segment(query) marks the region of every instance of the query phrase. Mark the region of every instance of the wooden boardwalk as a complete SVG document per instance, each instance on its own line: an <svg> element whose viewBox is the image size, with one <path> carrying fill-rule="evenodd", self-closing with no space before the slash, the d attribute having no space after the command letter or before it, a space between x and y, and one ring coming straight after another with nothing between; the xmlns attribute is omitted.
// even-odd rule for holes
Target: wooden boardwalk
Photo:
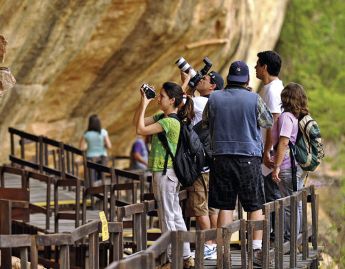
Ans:
<svg viewBox="0 0 345 269"><path fill-rule="evenodd" d="M47 185L37 180L30 180L30 203L43 206L46 202ZM61 188L59 192L59 205L62 207L75 203L75 191ZM31 214L29 224L33 226L38 227L44 230L46 223L46 215L38 213L36 214ZM243 258L240 250L233 250L230 252L231 258L231 268L243 268ZM5 188L18 188L22 185L20 176L12 175L14 174L9 175L5 174ZM59 220L59 233L73 232L76 229L74 220L64 220ZM296 258L297 264L296 268L308 268L311 263L310 259L302 260L302 254L297 254ZM93 220L99 220L99 210L87 210L86 218L87 222ZM217 260L203 260L202 267L197 267L210 269L217 268ZM283 255L283 268L290 268L289 263L290 259L290 255ZM123 234L125 240L132 237L133 233L131 229L125 229ZM50 233L54 233L54 217L50 217L50 229L46 232ZM312 249L308 252L311 257L315 257L317 251ZM273 260L268 268L277 268ZM53 185L52 184L50 191L52 197L54 193ZM239 233L236 231L236 236L238 240ZM262 268L254 265L252 268ZM53 202L51 202L51 206L53 206Z"/></svg>
<svg viewBox="0 0 345 269"><path fill-rule="evenodd" d="M46 184L37 180L32 180L30 183L30 202L37 205L46 206ZM62 189L59 193L59 205L63 207L64 206L73 205L75 200L75 191L64 190ZM46 220L46 216L40 212L35 214L31 214L29 224L33 226L38 227L45 230ZM21 184L21 180L19 176L5 174L5 183L6 188L20 188ZM65 220L59 220L59 233L70 232L76 228L74 220ZM99 219L99 210L87 210L86 213L87 213L86 217L87 221L95 220ZM49 233L54 233L54 217L50 217L50 227L48 230ZM54 190L53 184L50 191L51 197L53 197ZM53 208L54 203L52 198L51 205Z"/></svg>
<svg viewBox="0 0 345 269"><path fill-rule="evenodd" d="M81 268L136 269L134 268L153 269L165 264L170 247L172 264L162 268L182 269L182 252L184 243L189 242L195 249L195 268L217 268L221 269L236 268L261 268L253 266L253 234L255 230L263 230L262 253L263 268L317 268L320 251L318 244L318 198L314 186L306 187L290 196L263 205L264 221L246 221L239 204L238 220L221 228L207 230L173 231L166 232L158 238L148 232L148 216L155 216L157 207L152 193L145 193L147 178L142 175L104 166L88 161L84 152L60 141L56 141L46 137L34 135L9 127L11 146L10 162L17 167L26 167L26 171L12 167L0 167L1 175L6 174L1 179L0 222L3 233L0 238L1 257L7 259L5 268L10 268L6 252L14 248L31 248L30 253L36 254L30 260L37 261L38 247L45 248L44 253L40 253L41 263L50 268L68 268L72 267ZM99 233L103 225L99 219L98 210L89 210L88 198L94 208L103 208L109 223L110 240L100 243ZM204 243L209 240L214 240L217 244L217 260L203 260ZM290 207L291 241L284 242L284 213ZM275 231L276 241L271 244L269 236L271 229L270 220L272 212L275 214ZM302 224L301 231L297 232L297 204L302 204ZM230 244L235 234L240 235L238 243L239 250L232 250ZM181 207L183 208L188 195L187 190L182 190L179 195ZM102 180L93 183L90 174L95 172L102 175ZM125 247L130 247L134 253L122 259ZM21 255L23 265L27 259L27 252L23 251ZM30 149L35 151L34 157L27 154ZM12 233L11 226L17 235L6 235ZM47 200L51 206L45 206ZM15 214L18 209L21 214ZM121 201L125 197L127 201Z"/></svg>

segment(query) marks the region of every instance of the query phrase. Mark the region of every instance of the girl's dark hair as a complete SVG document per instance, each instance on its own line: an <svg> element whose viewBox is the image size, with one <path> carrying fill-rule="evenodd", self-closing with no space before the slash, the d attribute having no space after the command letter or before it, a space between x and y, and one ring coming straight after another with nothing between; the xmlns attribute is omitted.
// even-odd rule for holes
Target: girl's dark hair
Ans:
<svg viewBox="0 0 345 269"><path fill-rule="evenodd" d="M190 124L195 115L194 110L194 105L193 101L191 97L187 96L185 104L183 103L184 93L180 85L177 84L173 82L165 82L162 87L163 88L170 99L175 98L174 107L179 109L178 110L178 115L181 120L185 120L189 124Z"/></svg>
<svg viewBox="0 0 345 269"><path fill-rule="evenodd" d="M89 119L88 127L87 131L95 131L101 133L101 123L97 115L95 114L94 114L90 116Z"/></svg>
<svg viewBox="0 0 345 269"><path fill-rule="evenodd" d="M308 106L308 100L306 94L302 85L292 82L290 82L290 83L286 85L281 94L282 106L285 112L289 112L293 114L296 118L300 119L301 118L309 113Z"/></svg>

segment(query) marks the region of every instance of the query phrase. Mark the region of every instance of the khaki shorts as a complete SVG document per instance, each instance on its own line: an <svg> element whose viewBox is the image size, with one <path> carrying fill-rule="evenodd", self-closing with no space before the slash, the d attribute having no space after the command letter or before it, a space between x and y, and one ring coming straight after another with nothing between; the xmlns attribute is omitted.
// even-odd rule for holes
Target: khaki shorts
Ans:
<svg viewBox="0 0 345 269"><path fill-rule="evenodd" d="M208 207L208 199L209 177L209 173L202 173L193 184L194 185L188 188L187 187L188 192L188 196L186 210L186 216L189 217L203 216L214 215L218 214L219 210L217 209ZM206 185L207 193L205 191L205 186L203 185Z"/></svg>

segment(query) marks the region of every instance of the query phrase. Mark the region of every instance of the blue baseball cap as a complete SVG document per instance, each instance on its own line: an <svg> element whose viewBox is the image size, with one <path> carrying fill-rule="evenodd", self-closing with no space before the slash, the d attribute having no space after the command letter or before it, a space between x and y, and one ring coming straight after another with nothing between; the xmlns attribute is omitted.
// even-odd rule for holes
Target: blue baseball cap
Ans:
<svg viewBox="0 0 345 269"><path fill-rule="evenodd" d="M246 63L242 61L236 61L232 63L229 69L229 72L227 77L227 81L228 83L233 82L245 83L249 81L249 69Z"/></svg>

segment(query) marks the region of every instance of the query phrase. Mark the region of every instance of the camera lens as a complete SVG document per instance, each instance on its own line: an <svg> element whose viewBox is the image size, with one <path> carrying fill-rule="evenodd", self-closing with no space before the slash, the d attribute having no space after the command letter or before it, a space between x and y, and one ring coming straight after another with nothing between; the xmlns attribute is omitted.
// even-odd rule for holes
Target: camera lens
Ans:
<svg viewBox="0 0 345 269"><path fill-rule="evenodd" d="M178 67L179 69L188 74L189 72L191 73L191 77L194 77L196 74L196 72L188 63L183 57L180 57L175 63Z"/></svg>

